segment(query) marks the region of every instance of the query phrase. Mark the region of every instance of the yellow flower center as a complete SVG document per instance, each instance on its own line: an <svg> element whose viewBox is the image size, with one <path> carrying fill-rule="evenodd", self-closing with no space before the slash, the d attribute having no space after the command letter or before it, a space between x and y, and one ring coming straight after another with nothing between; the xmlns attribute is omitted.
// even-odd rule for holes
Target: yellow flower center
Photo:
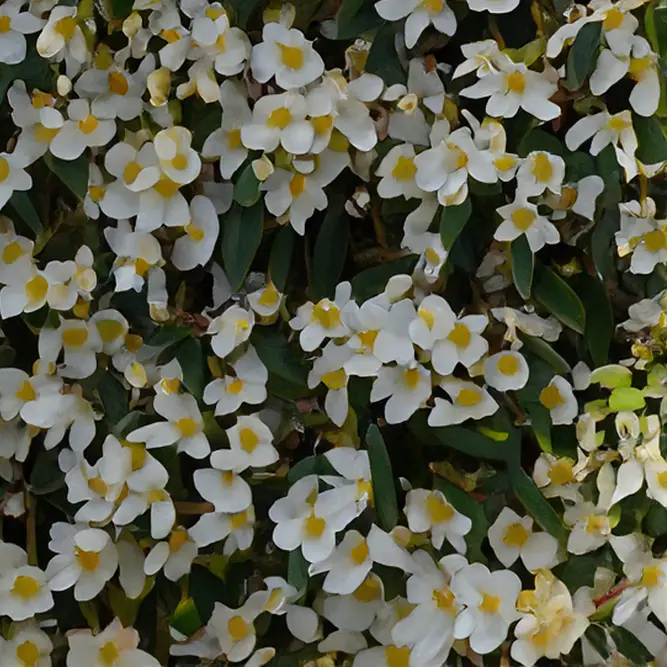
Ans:
<svg viewBox="0 0 667 667"><path fill-rule="evenodd" d="M293 198L298 198L305 190L306 182L306 178L303 174L296 173L292 178L289 186L290 192Z"/></svg>
<svg viewBox="0 0 667 667"><path fill-rule="evenodd" d="M140 257L134 260L133 265L134 263L135 272L138 276L143 277L150 268L151 265L144 259Z"/></svg>
<svg viewBox="0 0 667 667"><path fill-rule="evenodd" d="M142 170L142 166L135 161L130 161L125 167L123 171L123 181L128 185L132 184L136 179Z"/></svg>
<svg viewBox="0 0 667 667"><path fill-rule="evenodd" d="M178 552L184 545L188 540L188 536L187 531L183 528L178 528L171 532L168 542L169 549L171 553Z"/></svg>
<svg viewBox="0 0 667 667"><path fill-rule="evenodd" d="M78 128L82 133L87 135L92 133L98 128L99 122L97 118L91 114L88 114L86 118L78 122Z"/></svg>
<svg viewBox="0 0 667 667"><path fill-rule="evenodd" d="M36 394L30 382L26 379L18 390L15 395L18 399L24 402L32 401L36 399Z"/></svg>
<svg viewBox="0 0 667 667"><path fill-rule="evenodd" d="M339 390L347 385L347 376L344 369L341 369L324 374L321 379L327 388L334 390Z"/></svg>
<svg viewBox="0 0 667 667"><path fill-rule="evenodd" d="M437 524L451 520L454 515L454 510L450 504L442 500L439 496L434 493L431 493L426 500L426 510L430 520L433 524Z"/></svg>
<svg viewBox="0 0 667 667"><path fill-rule="evenodd" d="M136 334L131 334L127 333L124 338L124 344L126 348L129 352L133 353L137 352L142 345L143 341L142 337Z"/></svg>
<svg viewBox="0 0 667 667"><path fill-rule="evenodd" d="M514 376L519 369L519 362L517 358L510 354L500 356L497 365L498 370L502 375L509 376Z"/></svg>
<svg viewBox="0 0 667 667"><path fill-rule="evenodd" d="M587 518L586 523L586 531L590 534L599 534L603 532L607 527L608 523L606 517L598 515L592 515Z"/></svg>
<svg viewBox="0 0 667 667"><path fill-rule="evenodd" d="M245 638L249 633L249 629L248 625L241 616L237 615L230 618L228 622L228 632L232 641L237 642Z"/></svg>
<svg viewBox="0 0 667 667"><path fill-rule="evenodd" d="M129 89L129 84L125 76L119 72L110 72L108 76L108 86L110 91L115 94L122 96L126 95Z"/></svg>
<svg viewBox="0 0 667 667"><path fill-rule="evenodd" d="M209 7L204 12L207 17L214 21L226 14L225 10L221 8Z"/></svg>
<svg viewBox="0 0 667 667"><path fill-rule="evenodd" d="M372 351L375 341L379 333L378 331L371 330L367 331L361 332L357 334L362 346L363 350L367 350Z"/></svg>
<svg viewBox="0 0 667 667"><path fill-rule="evenodd" d="M657 480L660 486L663 488L667 489L667 471L663 471L657 475Z"/></svg>
<svg viewBox="0 0 667 667"><path fill-rule="evenodd" d="M298 70L302 69L304 65L304 54L301 48L292 46L287 46L282 44L278 44L281 54L281 60L283 65L289 69Z"/></svg>
<svg viewBox="0 0 667 667"><path fill-rule="evenodd" d="M437 251L433 247L428 247L424 253L425 258L427 262L433 265L438 265L441 261L441 257Z"/></svg>
<svg viewBox="0 0 667 667"><path fill-rule="evenodd" d="M168 494L162 489L155 489L150 491L147 495L147 499L150 504L167 501L169 498Z"/></svg>
<svg viewBox="0 0 667 667"><path fill-rule="evenodd" d="M530 209L523 207L512 212L511 217L514 224L520 231L524 232L532 226L536 219L535 213Z"/></svg>
<svg viewBox="0 0 667 667"><path fill-rule="evenodd" d="M43 143L50 143L53 138L60 132L59 128L48 128L41 124L42 123L37 123L33 128L34 138Z"/></svg>
<svg viewBox="0 0 667 667"><path fill-rule="evenodd" d="M456 154L456 159L455 168L460 169L464 168L468 165L469 159L468 155L460 148L458 146L447 143L448 148Z"/></svg>
<svg viewBox="0 0 667 667"><path fill-rule="evenodd" d="M410 648L406 646L400 647L392 646L385 646L385 655L387 667L408 667L410 655ZM434 0L428 0L432 2Z"/></svg>
<svg viewBox="0 0 667 667"><path fill-rule="evenodd" d="M226 140L228 149L232 150L236 150L242 148L241 131L240 129L235 129L227 132L226 136Z"/></svg>
<svg viewBox="0 0 667 667"><path fill-rule="evenodd" d="M399 156L392 171L392 176L399 181L406 181L414 179L417 169L413 158L404 156Z"/></svg>
<svg viewBox="0 0 667 667"><path fill-rule="evenodd" d="M269 282L264 289L258 299L258 303L262 305L270 308L274 307L278 304L280 297L279 293L273 283Z"/></svg>
<svg viewBox="0 0 667 667"><path fill-rule="evenodd" d="M526 543L531 533L520 523L515 523L508 526L502 541L509 546L516 547L521 547Z"/></svg>
<svg viewBox="0 0 667 667"><path fill-rule="evenodd" d="M622 25L624 18L624 13L618 8L614 7L606 13L603 23L603 27L605 31L610 31L618 28Z"/></svg>
<svg viewBox="0 0 667 667"><path fill-rule="evenodd" d="M43 301L46 296L49 286L47 280L42 276L39 275L26 282L25 289L26 294L30 303L33 304Z"/></svg>
<svg viewBox="0 0 667 667"><path fill-rule="evenodd" d="M501 601L500 597L484 594L482 600L478 606L478 609L482 612L488 614L494 614L498 612L500 605Z"/></svg>
<svg viewBox="0 0 667 667"><path fill-rule="evenodd" d="M227 392L233 394L238 394L242 391L244 384L240 379L236 378L230 382L227 387Z"/></svg>
<svg viewBox="0 0 667 667"><path fill-rule="evenodd" d="M101 320L96 323L97 332L104 343L110 343L115 341L123 335L124 331L124 327L122 323L115 320Z"/></svg>
<svg viewBox="0 0 667 667"><path fill-rule="evenodd" d="M171 164L174 169L181 171L186 169L188 165L187 157L183 154L178 154L171 160Z"/></svg>
<svg viewBox="0 0 667 667"><path fill-rule="evenodd" d="M631 122L627 118L619 114L610 118L607 124L609 128L615 132L619 133L631 126Z"/></svg>
<svg viewBox="0 0 667 667"><path fill-rule="evenodd" d="M508 155L502 156L494 159L494 165L498 171L503 172L509 171L511 169L516 165L516 159Z"/></svg>
<svg viewBox="0 0 667 667"><path fill-rule="evenodd" d="M290 124L292 117L290 111L286 108L282 107L272 111L266 123L267 126L271 128L277 128L283 130Z"/></svg>
<svg viewBox="0 0 667 667"><path fill-rule="evenodd" d="M73 37L77 24L76 20L71 16L69 17L63 17L57 21L54 28L56 33L60 34L65 41L69 40Z"/></svg>
<svg viewBox="0 0 667 667"><path fill-rule="evenodd" d="M549 410L552 410L565 402L565 400L556 386L552 384L550 384L541 391L539 396L539 400L542 405Z"/></svg>
<svg viewBox="0 0 667 667"><path fill-rule="evenodd" d="M179 189L180 185L176 183L167 177L163 175L160 180L153 186L155 191L163 197L170 198L176 194Z"/></svg>
<svg viewBox="0 0 667 667"><path fill-rule="evenodd" d="M25 641L16 648L16 658L26 667L35 667L41 656L39 649L32 641Z"/></svg>
<svg viewBox="0 0 667 667"><path fill-rule="evenodd" d="M0 156L0 183L5 181L8 177L10 173L10 167L8 161L4 158Z"/></svg>
<svg viewBox="0 0 667 667"><path fill-rule="evenodd" d="M248 518L246 512L247 511L244 511L231 515L231 524L233 529L238 529L244 526L248 523Z"/></svg>
<svg viewBox="0 0 667 667"><path fill-rule="evenodd" d="M367 558L369 553L369 549L365 540L362 541L350 551L350 557L352 561L355 565L360 565L365 562Z"/></svg>
<svg viewBox="0 0 667 667"><path fill-rule="evenodd" d="M311 123L317 135L320 136L326 135L330 132L334 122L333 116L329 115L325 115L327 116L322 116L311 119Z"/></svg>
<svg viewBox="0 0 667 667"><path fill-rule="evenodd" d="M193 223L189 223L185 228L186 234L192 241L196 242L200 242L205 238L205 234L204 230L197 226Z"/></svg>
<svg viewBox="0 0 667 667"><path fill-rule="evenodd" d="M546 183L550 181L553 175L553 167L547 155L543 153L538 153L533 160L532 172L537 182Z"/></svg>
<svg viewBox="0 0 667 667"><path fill-rule="evenodd" d="M417 386L419 382L420 378L419 370L415 368L403 371L402 378L403 382L410 390L414 390Z"/></svg>
<svg viewBox="0 0 667 667"><path fill-rule="evenodd" d="M466 348L470 344L471 338L471 333L468 327L462 323L457 323L446 338L458 347Z"/></svg>
<svg viewBox="0 0 667 667"><path fill-rule="evenodd" d="M166 29L161 32L160 35L163 39L169 43L174 43L172 42L178 41L183 37L178 30L174 29Z"/></svg>
<svg viewBox="0 0 667 667"><path fill-rule="evenodd" d="M326 527L326 523L324 519L311 514L311 515L307 517L304 523L304 531L307 538L314 539L319 539L322 535Z"/></svg>
<svg viewBox="0 0 667 667"><path fill-rule="evenodd" d="M242 449L248 453L251 453L255 450L259 443L259 438L256 433L252 430L248 428L242 428L239 433L239 438Z"/></svg>
<svg viewBox="0 0 667 667"><path fill-rule="evenodd" d="M518 71L514 71L505 75L505 82L506 92L511 92L517 94L523 94L526 84L526 78L524 73Z"/></svg>
<svg viewBox="0 0 667 667"><path fill-rule="evenodd" d="M454 614L456 610L455 597L452 591L447 586L446 588L433 590L432 598L439 610Z"/></svg>
<svg viewBox="0 0 667 667"><path fill-rule="evenodd" d="M341 324L339 308L330 302L326 303L320 302L314 306L312 313L311 319L319 324L326 329L332 329L337 327Z"/></svg>
<svg viewBox="0 0 667 667"><path fill-rule="evenodd" d="M430 331L433 327L435 322L435 317L434 313L430 310L421 306L418 310L418 315L426 324Z"/></svg>
<svg viewBox="0 0 667 667"><path fill-rule="evenodd" d="M655 587L659 585L663 577L663 572L658 566L645 566L642 571L642 576L640 581L640 585L649 588Z"/></svg>
<svg viewBox="0 0 667 667"><path fill-rule="evenodd" d="M574 477L573 468L573 463L566 459L561 459L552 465L547 475L553 484L560 486L567 484L573 481Z"/></svg>
<svg viewBox="0 0 667 667"><path fill-rule="evenodd" d="M470 388L465 388L458 392L455 402L457 406L468 407L473 407L479 404L482 399L480 392L478 390Z"/></svg>
<svg viewBox="0 0 667 667"><path fill-rule="evenodd" d="M88 487L95 493L100 496L106 496L108 489L106 484L100 477L96 477L88 480Z"/></svg>
<svg viewBox="0 0 667 667"><path fill-rule="evenodd" d="M41 109L45 107L53 104L54 99L49 93L45 93L37 89L32 91L31 105L36 109Z"/></svg>
<svg viewBox="0 0 667 667"><path fill-rule="evenodd" d="M353 593L353 595L358 601L366 603L372 602L380 599L382 592L381 583L374 578L368 576L362 583Z"/></svg>
<svg viewBox="0 0 667 667"><path fill-rule="evenodd" d="M106 189L104 186L93 185L89 187L89 195L93 202L97 202L101 201L104 197Z"/></svg>
<svg viewBox="0 0 667 667"><path fill-rule="evenodd" d="M133 472L139 470L144 466L147 454L145 447L140 443L130 443L126 441L122 442L123 447L129 448L131 453L131 467Z"/></svg>
<svg viewBox="0 0 667 667"><path fill-rule="evenodd" d="M88 329L76 327L78 328L70 328L63 331L62 335L62 339L64 347L78 348L82 347L88 340Z"/></svg>
<svg viewBox="0 0 667 667"><path fill-rule="evenodd" d="M105 667L112 667L119 657L119 652L114 642L110 641L104 644L99 650L99 658L102 663Z"/></svg>
<svg viewBox="0 0 667 667"><path fill-rule="evenodd" d="M80 566L85 570L89 572L95 571L99 565L100 557L99 553L94 551L86 551L76 546L75 551L76 558Z"/></svg>
<svg viewBox="0 0 667 667"><path fill-rule="evenodd" d="M348 151L350 143L346 136L340 132L335 129L332 134L331 138L329 142L328 148L335 152L344 153Z"/></svg>
<svg viewBox="0 0 667 667"><path fill-rule="evenodd" d="M11 27L11 20L9 16L0 16L0 33L6 33L10 31Z"/></svg>
<svg viewBox="0 0 667 667"><path fill-rule="evenodd" d="M4 263L9 265L12 264L26 254L18 241L13 241L8 244L4 247L2 254L2 260Z"/></svg>
<svg viewBox="0 0 667 667"><path fill-rule="evenodd" d="M442 12L445 4L444 0L422 0L421 5L422 7L426 8L429 12L438 14Z"/></svg>
<svg viewBox="0 0 667 667"><path fill-rule="evenodd" d="M176 421L176 425L181 434L182 437L191 437L199 432L199 428L197 424L193 418L189 417L185 417Z"/></svg>
<svg viewBox="0 0 667 667"><path fill-rule="evenodd" d="M656 253L667 248L667 234L661 229L654 230L643 235L643 242L646 249L652 253Z"/></svg>
<svg viewBox="0 0 667 667"><path fill-rule="evenodd" d="M170 394L174 394L178 392L181 384L179 379L175 378L163 378L161 381L161 387L165 393Z"/></svg>
<svg viewBox="0 0 667 667"><path fill-rule="evenodd" d="M36 596L40 592L41 587L38 581L34 578L29 576L22 575L17 577L16 576L12 590L12 594L17 596L25 600L28 600Z"/></svg>

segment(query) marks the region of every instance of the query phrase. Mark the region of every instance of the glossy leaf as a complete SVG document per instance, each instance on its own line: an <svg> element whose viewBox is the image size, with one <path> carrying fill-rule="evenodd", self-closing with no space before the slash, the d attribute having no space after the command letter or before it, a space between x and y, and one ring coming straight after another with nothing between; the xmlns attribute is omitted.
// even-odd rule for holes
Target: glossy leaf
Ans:
<svg viewBox="0 0 667 667"><path fill-rule="evenodd" d="M514 284L521 297L525 299L529 299L531 295L534 267L534 256L524 233L512 242L510 247L511 259L512 273Z"/></svg>
<svg viewBox="0 0 667 667"><path fill-rule="evenodd" d="M586 312L585 338L594 366L601 366L607 363L611 343L614 333L614 319L608 292L603 283L597 279L583 274L580 278L577 292L580 296Z"/></svg>
<svg viewBox="0 0 667 667"><path fill-rule="evenodd" d="M28 228L27 234L33 237L43 231L44 227L41 219L34 205L31 197L27 192L19 191L15 191L10 198L7 205L19 217L16 221L20 226Z"/></svg>
<svg viewBox="0 0 667 667"><path fill-rule="evenodd" d="M564 324L579 333L584 333L586 314L582 303L577 295L566 282L550 269L538 263L535 268L533 295L538 302Z"/></svg>
<svg viewBox="0 0 667 667"><path fill-rule="evenodd" d="M440 221L440 234L443 245L446 250L450 250L461 233L469 220L472 212L472 206L471 201L468 197L465 202L457 206L450 206L443 208Z"/></svg>
<svg viewBox="0 0 667 667"><path fill-rule="evenodd" d="M180 365L183 373L183 385L195 398L200 399L203 393L205 382L204 372L205 364L201 343L198 339L192 338L188 338L184 343L180 345L176 353L176 358Z"/></svg>
<svg viewBox="0 0 667 667"><path fill-rule="evenodd" d="M588 77L592 72L597 62L601 40L602 28L601 22L597 21L588 23L580 29L568 54L566 70L567 72L566 87L573 91L582 87Z"/></svg>
<svg viewBox="0 0 667 667"><path fill-rule="evenodd" d="M261 196L260 189L260 183L255 174L251 164L248 164L241 173L239 178L234 187L234 201L244 207L250 207L256 204L259 200Z"/></svg>
<svg viewBox="0 0 667 667"><path fill-rule="evenodd" d="M45 153L44 160L48 167L73 194L80 200L84 199L88 190L89 166L89 161L85 154L74 160L67 161L56 158L49 153Z"/></svg>
<svg viewBox="0 0 667 667"><path fill-rule="evenodd" d="M110 372L105 372L100 374L97 384L97 389L105 412L113 424L119 422L127 415L129 410L128 405L128 393L120 381Z"/></svg>
<svg viewBox="0 0 667 667"><path fill-rule="evenodd" d="M222 217L222 254L224 268L231 285L235 290L240 288L254 258L262 238L263 226L263 204L259 203L250 208L243 208L237 205L233 206L229 213Z"/></svg>
<svg viewBox="0 0 667 667"><path fill-rule="evenodd" d="M406 84L406 73L397 52L396 43L396 26L388 23L380 28L373 40L369 54L366 63L366 71L379 76L383 79L386 85L391 85L399 83Z"/></svg>
<svg viewBox="0 0 667 667"><path fill-rule="evenodd" d="M295 233L290 225L285 225L275 236L271 250L269 261L269 277L279 291L284 291L286 286L292 262L295 240Z"/></svg>
<svg viewBox="0 0 667 667"><path fill-rule="evenodd" d="M390 531L395 527L398 521L398 511L395 484L395 480L386 446L379 428L373 424L369 428L366 434L366 444L370 463L374 504L378 519L378 523L383 530Z"/></svg>
<svg viewBox="0 0 667 667"><path fill-rule="evenodd" d="M350 221L349 217L344 211L343 206L344 202L342 198L338 198L331 203L318 234L313 254L312 283L312 295L315 302L326 297L333 298L335 290L340 278L347 256Z"/></svg>
<svg viewBox="0 0 667 667"><path fill-rule="evenodd" d="M654 164L667 160L667 139L664 128L660 120L656 117L643 117L633 112L633 127L637 136L638 146L636 155L639 160L645 164Z"/></svg>

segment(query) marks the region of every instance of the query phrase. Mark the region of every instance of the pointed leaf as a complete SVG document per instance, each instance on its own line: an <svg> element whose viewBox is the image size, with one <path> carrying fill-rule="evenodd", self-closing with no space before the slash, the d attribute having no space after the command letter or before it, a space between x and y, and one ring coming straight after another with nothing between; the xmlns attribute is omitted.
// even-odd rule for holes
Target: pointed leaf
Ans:
<svg viewBox="0 0 667 667"><path fill-rule="evenodd" d="M521 297L525 299L530 299L534 268L534 256L524 233L511 243L510 251L511 257L512 273L514 284Z"/></svg>
<svg viewBox="0 0 667 667"><path fill-rule="evenodd" d="M392 530L398 522L398 510L396 497L395 480L386 446L378 426L372 423L366 434L366 442L370 463L374 503L380 527L386 531Z"/></svg>
<svg viewBox="0 0 667 667"><path fill-rule="evenodd" d="M538 263L535 268L535 272L533 288L533 296L537 301L564 324L579 333L583 334L586 320L585 310L579 298L567 283L555 273L543 265Z"/></svg>
<svg viewBox="0 0 667 667"><path fill-rule="evenodd" d="M244 208L238 205L234 205L228 214L221 217L222 229L222 253L224 268L232 288L237 291L241 286L254 258L261 241L263 229L263 203L259 202L250 208Z"/></svg>
<svg viewBox="0 0 667 667"><path fill-rule="evenodd" d="M440 234L443 245L446 250L450 250L470 218L472 211L472 204L469 198L461 204L457 206L448 206L443 209L440 222Z"/></svg>

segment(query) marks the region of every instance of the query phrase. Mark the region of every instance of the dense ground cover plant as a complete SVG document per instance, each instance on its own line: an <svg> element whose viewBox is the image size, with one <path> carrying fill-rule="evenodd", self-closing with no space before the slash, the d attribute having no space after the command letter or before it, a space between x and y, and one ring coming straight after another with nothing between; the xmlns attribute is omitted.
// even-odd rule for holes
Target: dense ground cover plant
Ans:
<svg viewBox="0 0 667 667"><path fill-rule="evenodd" d="M667 320L666 92L667 6L662 0L594 0L587 6L552 0L300 0L293 2L174 0L7 1L0 5L0 510L0 667L139 667L237 663L260 666L438 667L442 665L667 665L667 446L664 441Z"/></svg>

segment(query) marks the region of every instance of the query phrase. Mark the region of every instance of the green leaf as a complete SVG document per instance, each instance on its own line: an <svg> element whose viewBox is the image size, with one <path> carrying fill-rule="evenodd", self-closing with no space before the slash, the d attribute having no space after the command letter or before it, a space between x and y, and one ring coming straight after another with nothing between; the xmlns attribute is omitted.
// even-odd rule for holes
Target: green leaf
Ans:
<svg viewBox="0 0 667 667"><path fill-rule="evenodd" d="M619 626L610 626L610 634L619 652L625 656L631 663L635 667L639 667L651 663L654 658L652 654L638 638L635 634L624 628Z"/></svg>
<svg viewBox="0 0 667 667"><path fill-rule="evenodd" d="M366 63L366 71L381 77L387 86L399 83L406 84L406 74L396 49L396 23L385 23L378 31L372 43Z"/></svg>
<svg viewBox="0 0 667 667"><path fill-rule="evenodd" d="M609 642L606 631L600 625L592 625L587 628L585 635L586 638L601 657L606 661L610 656L610 649Z"/></svg>
<svg viewBox="0 0 667 667"><path fill-rule="evenodd" d="M351 279L352 291L358 302L363 302L383 291L388 281L392 276L400 274L411 274L417 261L416 256L406 256L394 261L385 263L361 272Z"/></svg>
<svg viewBox="0 0 667 667"><path fill-rule="evenodd" d="M646 533L652 537L656 538L667 535L667 509L656 503L653 503L645 519L645 524L644 524Z"/></svg>
<svg viewBox="0 0 667 667"><path fill-rule="evenodd" d="M440 234L443 245L446 250L451 250L452 247L470 218L472 211L472 204L469 197L461 204L457 206L448 206L443 209L440 222Z"/></svg>
<svg viewBox="0 0 667 667"><path fill-rule="evenodd" d="M606 280L611 280L615 279L614 257L615 253L613 241L614 235L620 228L620 213L616 202L605 209L602 217L595 226L591 238L591 253L596 270L600 277Z"/></svg>
<svg viewBox="0 0 667 667"><path fill-rule="evenodd" d="M533 288L533 296L540 304L567 326L579 333L584 333L586 314L582 303L579 298L566 282L550 269L537 262L535 269Z"/></svg>
<svg viewBox="0 0 667 667"><path fill-rule="evenodd" d="M247 28L247 25L253 13L260 3L259 0L229 0L229 3L234 10L234 17L235 19L234 24L244 30Z"/></svg>
<svg viewBox="0 0 667 667"><path fill-rule="evenodd" d="M319 476L328 475L334 475L338 474L326 457L322 455L312 455L303 459L291 467L287 475L287 482L291 485L306 476L315 474Z"/></svg>
<svg viewBox="0 0 667 667"><path fill-rule="evenodd" d="M289 553L288 560L287 582L300 592L305 592L308 582L308 563L303 556L300 547Z"/></svg>
<svg viewBox="0 0 667 667"><path fill-rule="evenodd" d="M552 452L551 421L550 413L542 404L537 401L532 400L528 401L524 398L525 394L519 391L519 404L525 411L530 421L530 427L533 432L541 450L547 452Z"/></svg>
<svg viewBox="0 0 667 667"><path fill-rule="evenodd" d="M207 112L199 119L193 119L193 131L192 148L199 152L201 152L204 143L207 137L214 131L221 127L222 114L220 105L207 105Z"/></svg>
<svg viewBox="0 0 667 667"><path fill-rule="evenodd" d="M628 368L620 364L610 364L604 366L598 367L593 370L590 377L590 384L600 384L601 387L608 389L626 388L632 386L632 371Z"/></svg>
<svg viewBox="0 0 667 667"><path fill-rule="evenodd" d="M567 78L564 86L571 90L577 90L581 88L592 71L597 61L601 39L602 24L598 21L589 23L583 26L577 35L574 43L570 49L567 60Z"/></svg>
<svg viewBox="0 0 667 667"><path fill-rule="evenodd" d="M260 189L260 183L255 174L251 164L248 164L242 172L234 188L234 200L240 205L244 207L250 207L256 204L259 200L261 196Z"/></svg>
<svg viewBox="0 0 667 667"><path fill-rule="evenodd" d="M189 328L172 324L168 324L163 326L157 327L153 334L146 340L146 345L153 347L163 347L172 345L188 338L193 331Z"/></svg>
<svg viewBox="0 0 667 667"><path fill-rule="evenodd" d="M204 371L205 365L205 361L200 341L195 338L188 338L178 349L176 353L176 358L180 365L183 373L183 385L195 398L199 400L203 393L205 382Z"/></svg>
<svg viewBox="0 0 667 667"><path fill-rule="evenodd" d="M53 156L47 152L44 157L45 162L49 168L60 180L79 200L83 201L87 193L88 189L89 165L87 157L83 154L75 160L70 161L62 160Z"/></svg>
<svg viewBox="0 0 667 667"><path fill-rule="evenodd" d="M349 216L343 210L344 201L342 197L338 197L330 202L330 207L319 231L315 245L313 256L312 286L312 295L315 301L328 297L333 298L336 287L343 270L347 255L350 224Z"/></svg>
<svg viewBox="0 0 667 667"><path fill-rule="evenodd" d="M127 414L129 410L128 405L128 394L125 388L122 384L110 371L101 373L97 384L97 388L107 419L110 424L115 424L121 421Z"/></svg>
<svg viewBox="0 0 667 667"><path fill-rule="evenodd" d="M382 25L383 21L375 9L373 3L366 0L343 0L339 10L336 16L337 39L352 39L371 29Z"/></svg>
<svg viewBox="0 0 667 667"><path fill-rule="evenodd" d="M472 523L471 531L464 537L468 548L468 557L477 562L486 562L487 560L482 551L481 546L487 535L489 523L484 511L483 505L473 498L461 488L445 479L437 477L434 485L444 494L448 502L459 512L471 519Z"/></svg>
<svg viewBox="0 0 667 667"><path fill-rule="evenodd" d="M633 125L638 141L638 149L636 155L639 160L645 164L654 164L667 160L667 141L661 121L656 117L643 117L633 112Z"/></svg>
<svg viewBox="0 0 667 667"><path fill-rule="evenodd" d="M387 532L392 530L398 522L398 511L396 495L395 482L390 459L381 433L377 425L371 424L366 434L366 444L370 463L374 503L380 527Z"/></svg>
<svg viewBox="0 0 667 667"><path fill-rule="evenodd" d="M263 203L260 202L251 208L243 208L235 204L229 213L222 217L222 255L224 268L233 289L239 290L254 258L262 238L263 228Z"/></svg>
<svg viewBox="0 0 667 667"><path fill-rule="evenodd" d="M524 233L511 243L510 250L513 280L516 288L520 295L524 299L530 299L534 268L534 256Z"/></svg>
<svg viewBox="0 0 667 667"><path fill-rule="evenodd" d="M131 13L134 2L134 0L111 0L111 5L113 13L113 17L117 19L124 19L128 17Z"/></svg>
<svg viewBox="0 0 667 667"><path fill-rule="evenodd" d="M30 476L30 491L36 495L45 495L56 491L65 485L64 475L60 470L58 463L59 447L49 450L40 449L37 454Z"/></svg>
<svg viewBox="0 0 667 667"><path fill-rule="evenodd" d="M284 292L286 285L292 261L295 239L295 233L290 225L285 225L276 235L271 250L269 261L269 277L273 283L280 292Z"/></svg>
<svg viewBox="0 0 667 667"><path fill-rule="evenodd" d="M541 338L519 333L518 335L520 339L524 344L527 349L545 361L558 373L564 375L571 372L571 368L567 361L559 354L558 354L548 342Z"/></svg>
<svg viewBox="0 0 667 667"><path fill-rule="evenodd" d="M566 170L566 182L576 182L585 177L596 174L595 162L591 155L582 151L578 151L565 156Z"/></svg>
<svg viewBox="0 0 667 667"><path fill-rule="evenodd" d="M517 498L540 526L564 544L567 539L567 533L557 513L545 498L532 480L517 463L510 468L510 477L513 490Z"/></svg>
<svg viewBox="0 0 667 667"><path fill-rule="evenodd" d="M586 317L585 336L587 344L594 366L601 366L607 363L611 343L614 333L614 319L607 289L601 281L591 276L583 274L579 278L578 292L586 311Z"/></svg>
<svg viewBox="0 0 667 667"><path fill-rule="evenodd" d="M7 205L24 224L36 235L43 231L44 227L40 217L35 208L28 193L21 191L15 191L9 200Z"/></svg>
<svg viewBox="0 0 667 667"><path fill-rule="evenodd" d="M545 151L555 155L564 156L566 152L564 145L554 136L540 129L534 129L523 137L519 144L517 151L520 157L525 157L530 153L536 151Z"/></svg>
<svg viewBox="0 0 667 667"><path fill-rule="evenodd" d="M645 405L645 400L641 390L633 387L614 388L609 399L609 408L613 411L632 411L642 409Z"/></svg>

